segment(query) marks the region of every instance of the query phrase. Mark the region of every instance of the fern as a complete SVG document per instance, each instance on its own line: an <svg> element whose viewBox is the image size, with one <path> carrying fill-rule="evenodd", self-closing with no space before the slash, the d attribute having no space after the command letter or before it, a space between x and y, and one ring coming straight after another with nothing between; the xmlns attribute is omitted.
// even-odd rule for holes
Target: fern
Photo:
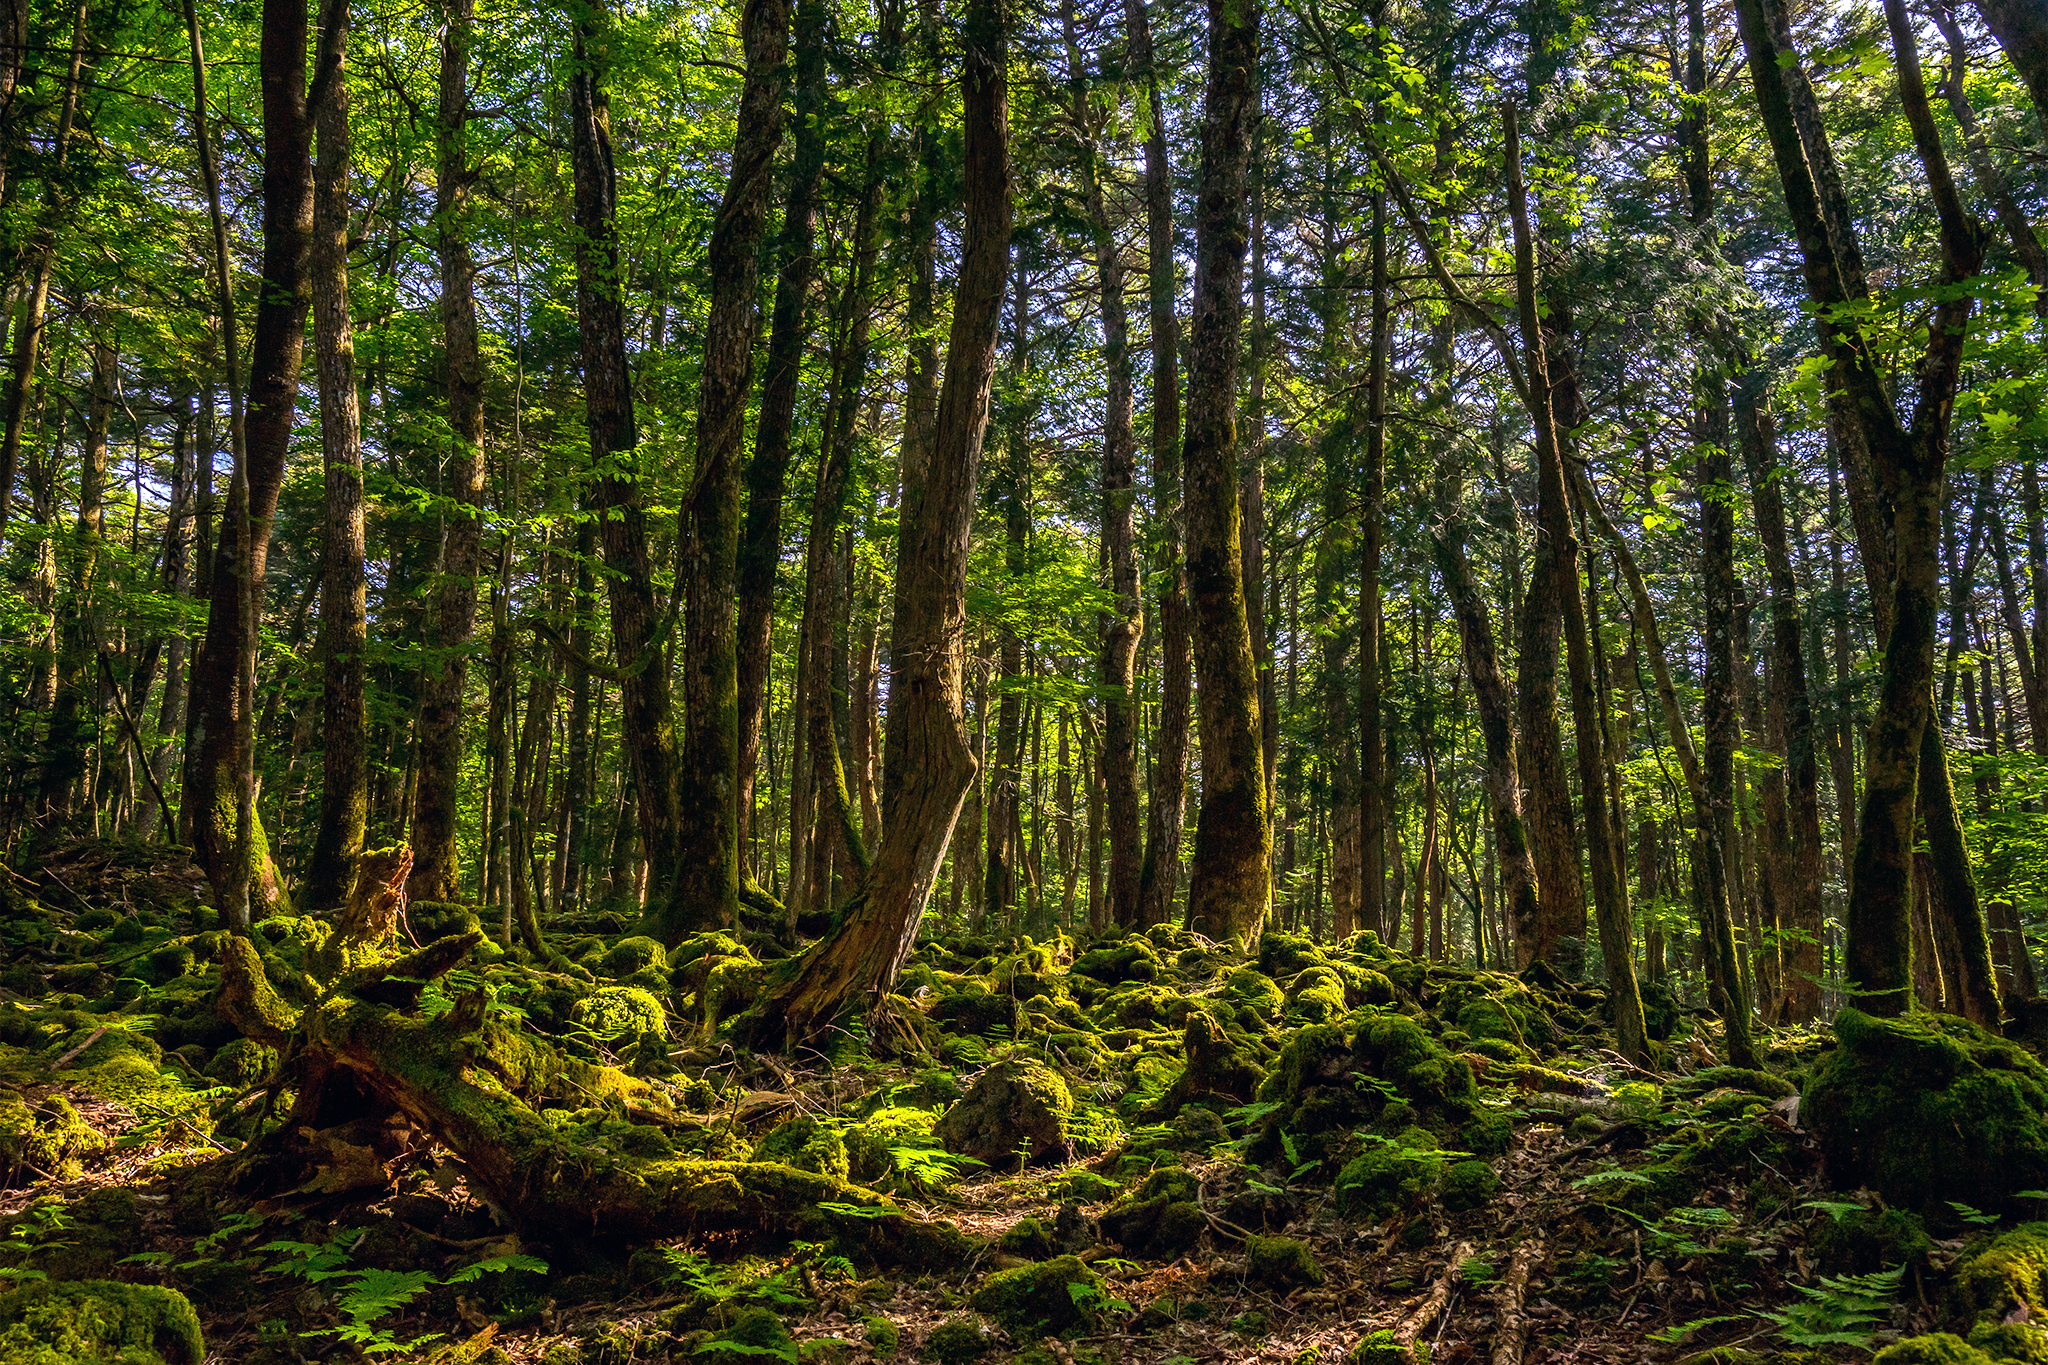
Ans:
<svg viewBox="0 0 2048 1365"><path fill-rule="evenodd" d="M1819 1287L1793 1286L1802 1297L1782 1310L1762 1311L1757 1315L1775 1324L1781 1337L1796 1348L1845 1347L1864 1350L1887 1321L1905 1271L1902 1266L1862 1276L1822 1277Z"/></svg>

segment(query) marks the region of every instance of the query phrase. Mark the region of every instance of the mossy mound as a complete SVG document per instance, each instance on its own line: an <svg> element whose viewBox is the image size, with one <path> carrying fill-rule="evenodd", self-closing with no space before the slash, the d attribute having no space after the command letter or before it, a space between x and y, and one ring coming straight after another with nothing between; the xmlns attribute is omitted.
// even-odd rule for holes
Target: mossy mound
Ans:
<svg viewBox="0 0 2048 1365"><path fill-rule="evenodd" d="M663 1034L666 1030L666 1015L660 1000L648 991L635 986L605 986L580 999L571 1010L571 1022L608 1043L634 1040L646 1033Z"/></svg>
<svg viewBox="0 0 2048 1365"><path fill-rule="evenodd" d="M1308 1245L1295 1238L1254 1234L1246 1242L1243 1273L1255 1284L1280 1291L1321 1283L1324 1277Z"/></svg>
<svg viewBox="0 0 2048 1365"><path fill-rule="evenodd" d="M1063 1255L1036 1265L993 1273L972 1295L971 1305L1019 1339L1061 1335L1094 1327L1101 1316L1090 1300L1102 1296L1102 1278L1074 1255Z"/></svg>
<svg viewBox="0 0 2048 1365"><path fill-rule="evenodd" d="M1107 984L1156 981L1167 971L1152 943L1143 937L1134 936L1118 942L1100 944L1078 955L1072 965L1072 973Z"/></svg>
<svg viewBox="0 0 2048 1365"><path fill-rule="evenodd" d="M1380 1218L1417 1205L1434 1194L1447 1160L1432 1135L1422 1128L1409 1128L1392 1139L1366 1134L1367 1149L1348 1162L1338 1174L1336 1185L1338 1208L1347 1215Z"/></svg>
<svg viewBox="0 0 2048 1365"><path fill-rule="evenodd" d="M202 1365L205 1349L199 1321L190 1303L175 1290L103 1280L28 1283L0 1295L0 1359L11 1365Z"/></svg>
<svg viewBox="0 0 2048 1365"><path fill-rule="evenodd" d="M1192 1250L1207 1228L1209 1219L1199 1204L1200 1184L1191 1174L1175 1166L1154 1171L1135 1193L1112 1206L1099 1220L1102 1232L1107 1238L1138 1254L1172 1260Z"/></svg>
<svg viewBox="0 0 2048 1365"><path fill-rule="evenodd" d="M1865 1182L1891 1203L1926 1213L1956 1200L1991 1209L2012 1209L2021 1190L2048 1187L2048 1068L2021 1048L1953 1016L1917 1015L1884 1020L1845 1008L1835 1021L1840 1046L1815 1064L1804 1089L1800 1120L1811 1131L1838 1183Z"/></svg>
<svg viewBox="0 0 2048 1365"><path fill-rule="evenodd" d="M1881 1350L1874 1358L1873 1365L1997 1365L1993 1358L1961 1338L1947 1333L1934 1333L1897 1342Z"/></svg>
<svg viewBox="0 0 2048 1365"><path fill-rule="evenodd" d="M39 1176L62 1180L76 1179L82 1172L81 1159L110 1146L107 1138L82 1120L71 1101L60 1095L49 1095L32 1103L10 1091L0 1090L0 1184Z"/></svg>
<svg viewBox="0 0 2048 1365"><path fill-rule="evenodd" d="M756 1365L764 1358L790 1358L794 1353L794 1340L788 1328L777 1314L765 1308L749 1307L740 1310L731 1325L698 1346L691 1359L706 1365Z"/></svg>
<svg viewBox="0 0 2048 1365"><path fill-rule="evenodd" d="M948 1151L973 1158L995 1169L1015 1169L1021 1157L1025 1165L1055 1154L1068 1157L1073 1149L1068 1129L1075 1105L1066 1082L1053 1070L1037 1062L1015 1059L997 1063L982 1073L964 1095L939 1121L932 1131Z"/></svg>
<svg viewBox="0 0 2048 1365"><path fill-rule="evenodd" d="M1152 1111L1152 1117L1174 1117L1191 1101L1214 1100L1227 1106L1247 1103L1254 1095L1265 1073L1243 1038L1234 1039L1208 1012L1190 1012L1181 1038L1188 1063Z"/></svg>
<svg viewBox="0 0 2048 1365"><path fill-rule="evenodd" d="M980 1321L972 1317L958 1317L950 1320L933 1329L926 1339L922 1354L937 1365L964 1365L989 1353L995 1346L994 1340Z"/></svg>

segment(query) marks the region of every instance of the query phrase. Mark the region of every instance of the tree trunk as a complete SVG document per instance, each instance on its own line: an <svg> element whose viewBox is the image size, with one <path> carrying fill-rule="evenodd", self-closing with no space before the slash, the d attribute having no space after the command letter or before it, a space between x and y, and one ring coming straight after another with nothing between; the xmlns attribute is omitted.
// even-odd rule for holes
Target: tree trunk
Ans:
<svg viewBox="0 0 2048 1365"><path fill-rule="evenodd" d="M1189 886L1189 928L1216 940L1256 938L1268 907L1270 842L1256 664L1242 570L1235 406L1243 314L1242 279L1247 236L1244 205L1255 94L1260 7L1256 0L1209 0L1209 55L1196 235L1196 269L1189 344L1187 429L1183 452L1186 482L1187 580L1195 617L1194 659L1199 686L1203 792Z"/></svg>
<svg viewBox="0 0 2048 1365"><path fill-rule="evenodd" d="M749 1029L757 1043L777 1037L793 1044L814 1038L852 1006L879 1007L915 940L916 931L976 768L963 723L961 686L967 556L1007 266L1012 213L1007 98L1008 47L998 0L969 0L963 28L963 250L935 441L929 466L916 484L906 477L901 534L906 542L895 592L890 703L902 712L885 756L884 835L865 884L827 935L755 1006Z"/></svg>
<svg viewBox="0 0 2048 1365"><path fill-rule="evenodd" d="M306 83L307 15L305 0L264 0L261 43L264 142L261 280L251 345L242 447L215 551L206 635L193 672L195 750L187 757L184 786L196 861L207 874L231 926L242 927L249 912L233 883L239 844L252 872L254 897L268 910L284 909L287 901L253 808L251 714L256 636L271 531L282 483L295 409L310 285L308 266L313 202Z"/></svg>
<svg viewBox="0 0 2048 1365"><path fill-rule="evenodd" d="M817 269L815 246L816 199L824 165L824 6L821 0L803 0L796 6L792 62L796 84L791 177L776 249L779 263L753 459L748 465L746 518L735 566L739 748L738 840L743 852L750 841L761 740L769 694L775 576L781 550L781 516L804 346L809 332L809 294Z"/></svg>
<svg viewBox="0 0 2048 1365"><path fill-rule="evenodd" d="M1360 603L1359 608L1359 782L1357 798L1358 927L1387 937L1391 931L1386 901L1386 833L1388 809L1379 624L1382 612L1380 568L1385 511L1386 400L1391 328L1391 303L1386 250L1386 205L1384 188L1373 190L1371 263L1372 321L1365 460L1359 502ZM1527 854L1527 838L1517 815L1517 835L1523 855Z"/></svg>
<svg viewBox="0 0 2048 1365"><path fill-rule="evenodd" d="M80 781L89 776L94 727L87 720L97 709L87 691L97 691L95 601L99 576L113 391L118 379L118 355L104 330L114 319L96 312L87 319L96 332L91 342L91 376L79 473L78 511L68 545L59 552L63 596L57 605L57 672L41 772L42 807L60 825L70 817Z"/></svg>
<svg viewBox="0 0 2048 1365"><path fill-rule="evenodd" d="M1515 229L1517 286L1530 412L1535 427L1539 482L1538 503L1544 538L1550 548L1558 581L1566 587L1559 595L1572 701L1588 852L1608 995L1614 1007L1618 1048L1634 1062L1647 1061L1642 1009L1635 981L1627 903L1608 814L1598 738L1601 727L1593 681L1583 602L1579 596L1577 565L1578 543L1569 510L1535 281L1535 256L1522 177L1518 123L1513 103L1503 103L1509 194ZM1728 1020L1731 1044L1736 1036L1738 1020Z"/></svg>
<svg viewBox="0 0 2048 1365"><path fill-rule="evenodd" d="M483 449L482 408L484 378L474 292L475 268L468 241L472 174L466 152L473 0L444 0L435 136L437 152L435 222L440 274L440 305L451 447L442 517L445 527L433 630L434 647L420 683L418 765L411 835L415 859L407 888L410 900L454 901L460 898L461 873L456 845L469 653L474 631L486 467Z"/></svg>
<svg viewBox="0 0 2048 1365"><path fill-rule="evenodd" d="M351 153L346 62L348 6L336 4L319 39L324 98L314 115L317 144L312 260L314 313L323 459L324 497L320 637L323 673L321 712L323 779L319 819L307 873L306 898L313 911L330 912L344 904L352 884L355 858L363 851L368 808L364 660L367 641L362 440L348 283L349 176Z"/></svg>
<svg viewBox="0 0 2048 1365"><path fill-rule="evenodd" d="M1192 630L1185 572L1175 255L1165 119L1145 0L1125 0L1127 68L1144 83L1147 106L1144 185L1148 249L1147 297L1150 336L1153 499L1157 519L1156 566L1160 578L1161 678L1160 712L1154 737L1145 847L1140 873L1140 916L1147 927L1170 921L1179 878L1188 756Z"/></svg>
<svg viewBox="0 0 2048 1365"><path fill-rule="evenodd" d="M604 84L616 35L606 10L594 5L578 21L570 80L571 136L577 240L577 300L587 428L595 479L590 490L591 509L598 517L620 693L621 743L631 775L644 858L654 870L653 904L667 902L667 879L675 869L679 822L670 680L663 649L671 622L660 619L653 592L653 564L647 541L630 370L625 349L625 316L616 227L616 178L609 136L609 103Z"/></svg>
<svg viewBox="0 0 2048 1365"><path fill-rule="evenodd" d="M2044 147L2048 147L2048 16L2034 0L1977 0L1977 8L2027 87L2042 126Z"/></svg>
<svg viewBox="0 0 2048 1365"><path fill-rule="evenodd" d="M789 0L746 0L741 28L745 70L729 177L707 252L710 287L700 379L694 484L680 526L686 578L684 721L677 782L679 819L672 886L648 905L648 926L667 943L702 930L729 928L735 923L742 876L739 845L740 749L735 589L741 514L741 464L756 331L759 245L764 233L782 120L782 100L790 22Z"/></svg>

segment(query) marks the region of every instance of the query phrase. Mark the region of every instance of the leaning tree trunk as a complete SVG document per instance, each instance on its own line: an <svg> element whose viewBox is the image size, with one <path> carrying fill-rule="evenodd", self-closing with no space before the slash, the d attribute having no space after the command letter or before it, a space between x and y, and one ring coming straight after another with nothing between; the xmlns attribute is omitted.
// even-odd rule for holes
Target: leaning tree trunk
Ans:
<svg viewBox="0 0 2048 1365"><path fill-rule="evenodd" d="M885 832L865 884L825 937L751 1010L748 1030L757 1042L779 1037L791 1043L813 1039L851 1007L879 1007L909 951L976 767L963 724L961 691L966 566L1007 266L1012 217L1006 70L1008 50L1000 0L968 0L963 31L963 250L934 446L921 485L906 484L900 534L906 539L895 593L890 704L898 710L884 762Z"/></svg>
<svg viewBox="0 0 2048 1365"><path fill-rule="evenodd" d="M741 28L745 72L728 182L709 243L710 296L700 377L694 484L681 527L686 578L684 722L678 780L676 863L668 896L649 902L649 927L670 944L693 932L733 926L742 878L739 843L740 756L737 625L734 600L741 517L741 461L756 331L759 245L765 230L776 148L781 140L782 92L790 20L788 0L746 0Z"/></svg>
<svg viewBox="0 0 2048 1365"><path fill-rule="evenodd" d="M336 4L320 37L320 82L326 95L315 115L317 140L312 268L324 483L324 511L320 631L323 678L321 705L323 779L319 818L307 874L306 899L313 910L325 912L339 907L349 892L355 857L363 851L368 807L364 668L367 639L362 444L348 284L349 170L351 156L346 61L348 5Z"/></svg>
<svg viewBox="0 0 2048 1365"><path fill-rule="evenodd" d="M2041 124L2044 147L2048 147L2048 15L2035 0L1977 0L1977 8L2027 87Z"/></svg>
<svg viewBox="0 0 2048 1365"><path fill-rule="evenodd" d="M1189 343L1187 428L1183 456L1186 485L1187 579L1197 625L1194 646L1201 728L1203 795L1189 882L1188 926L1214 939L1255 939L1263 923L1269 899L1270 822L1268 816L1257 672L1243 578L1235 412L1243 311L1242 279L1247 239L1245 208L1260 17L1258 0L1210 0L1208 73L1196 228L1197 248Z"/></svg>
<svg viewBox="0 0 2048 1365"><path fill-rule="evenodd" d="M261 277L249 358L248 389L240 463L215 548L206 634L193 673L195 747L185 767L184 794L197 864L205 871L230 921L238 924L248 912L232 889L240 841L253 874L252 897L271 910L287 905L260 823L249 805L250 686L269 541L284 474L295 410L310 286L308 266L313 204L306 84L307 16L306 0L264 0L260 49L264 133Z"/></svg>
<svg viewBox="0 0 2048 1365"><path fill-rule="evenodd" d="M411 838L415 859L407 894L414 900L458 900L461 880L456 841L468 659L474 631L486 467L483 450L482 409L484 378L474 291L475 267L468 240L472 174L466 152L473 0L444 0L435 140L437 153L435 221L449 426L452 440L439 585L433 629L434 646L420 684L416 782Z"/></svg>

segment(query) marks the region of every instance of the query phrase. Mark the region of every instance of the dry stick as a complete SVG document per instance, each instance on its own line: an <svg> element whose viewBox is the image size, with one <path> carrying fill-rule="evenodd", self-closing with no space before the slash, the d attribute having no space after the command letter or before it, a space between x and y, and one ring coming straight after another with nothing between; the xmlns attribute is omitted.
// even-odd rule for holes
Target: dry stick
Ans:
<svg viewBox="0 0 2048 1365"><path fill-rule="evenodd" d="M118 709L119 715L152 792L156 798L168 838L174 838L176 824L174 815L151 765L136 726L115 679L105 654L98 654L99 666Z"/></svg>
<svg viewBox="0 0 2048 1365"><path fill-rule="evenodd" d="M1529 1324L1523 1307L1532 1266L1542 1253L1543 1247L1540 1238L1532 1238L1518 1246L1512 1256L1508 1271L1495 1298L1498 1324L1495 1335L1492 1365L1521 1365Z"/></svg>
<svg viewBox="0 0 2048 1365"><path fill-rule="evenodd" d="M65 1066L88 1049L109 1032L109 1026L102 1026L97 1028L82 1042L67 1051L50 1064L49 1070L53 1073L63 1070Z"/></svg>

